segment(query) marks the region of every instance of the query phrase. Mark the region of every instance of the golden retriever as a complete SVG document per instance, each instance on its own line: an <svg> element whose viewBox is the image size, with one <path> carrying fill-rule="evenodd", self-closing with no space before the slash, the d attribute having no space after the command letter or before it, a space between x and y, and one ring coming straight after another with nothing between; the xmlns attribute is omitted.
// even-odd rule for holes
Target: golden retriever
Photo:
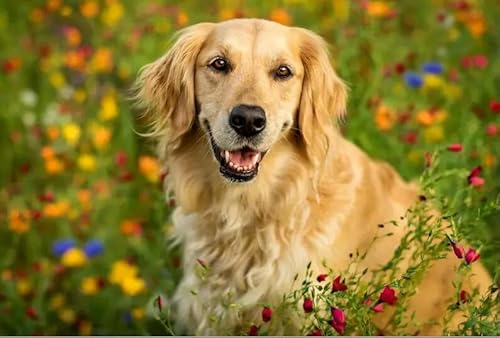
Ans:
<svg viewBox="0 0 500 338"><path fill-rule="evenodd" d="M349 253L366 250L378 230L377 224L400 218L418 197L418 187L403 181L390 165L373 160L340 135L335 122L345 114L347 88L332 67L324 40L313 32L260 19L237 19L218 23L199 23L181 31L176 42L166 54L144 68L138 80L138 98L154 121L152 135L158 137L160 161L169 172L166 189L175 194L177 206L172 215L175 237L182 245L184 275L174 297L178 323L187 333L220 334L212 328L211 317L227 311L222 304L225 298L248 309L242 317L226 316L220 327L237 329L242 320L257 320L262 302L277 303L288 289L295 275L303 272L310 260L314 271L322 271L322 261L340 271L349 264ZM425 323L443 318L448 300L453 294L451 283L457 259L451 256L435 263L423 280L420 289L425 289L425 297L416 296L408 310L415 312L423 334L440 333L442 326ZM389 260L405 231L404 225L386 230L396 234L376 241L363 264L367 269L375 269ZM481 264L474 264L475 283L484 291L491 280ZM201 278L195 271L200 261L210 268L206 278ZM300 322L283 329L282 333L300 334Z"/></svg>

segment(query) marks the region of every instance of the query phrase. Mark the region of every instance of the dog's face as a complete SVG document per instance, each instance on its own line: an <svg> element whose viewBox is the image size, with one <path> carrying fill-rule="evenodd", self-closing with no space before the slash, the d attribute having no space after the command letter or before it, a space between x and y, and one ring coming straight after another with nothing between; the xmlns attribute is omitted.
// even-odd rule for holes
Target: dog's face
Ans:
<svg viewBox="0 0 500 338"><path fill-rule="evenodd" d="M265 156L280 139L294 133L298 135L307 157L314 162L321 162L321 155L329 148L331 135L334 129L334 116L343 113L345 102L345 88L331 67L322 39L313 33L302 29L283 26L269 21L253 19L237 19L215 24L198 24L183 31L176 43L164 57L147 66L140 79L140 98L154 111L155 133L164 133L173 142L182 143L182 138L193 128L199 128L204 131L208 146L219 166L220 173L232 182L250 181L258 175L259 167Z"/></svg>

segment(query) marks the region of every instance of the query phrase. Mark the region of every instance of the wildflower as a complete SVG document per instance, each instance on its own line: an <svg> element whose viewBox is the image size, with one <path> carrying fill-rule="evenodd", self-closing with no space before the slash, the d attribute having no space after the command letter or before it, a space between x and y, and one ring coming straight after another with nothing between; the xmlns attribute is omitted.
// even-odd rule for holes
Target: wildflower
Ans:
<svg viewBox="0 0 500 338"><path fill-rule="evenodd" d="M67 251L75 246L75 241L72 239L63 239L57 241L53 243L52 248L52 253L56 256L58 257L62 255Z"/></svg>
<svg viewBox="0 0 500 338"><path fill-rule="evenodd" d="M470 264L476 261L480 258L480 256L479 252L472 248L469 248L469 249L465 254L464 258L467 264Z"/></svg>
<svg viewBox="0 0 500 338"><path fill-rule="evenodd" d="M79 30L77 28L73 27L64 27L63 29L63 33L65 37L67 42L69 45L74 47L79 45L81 41L81 34Z"/></svg>
<svg viewBox="0 0 500 338"><path fill-rule="evenodd" d="M30 226L28 221L29 217L25 210L20 210L14 209L9 212L9 230L10 230L17 233L25 233L29 230Z"/></svg>
<svg viewBox="0 0 500 338"><path fill-rule="evenodd" d="M125 261L121 260L114 263L111 270L110 274L108 278L111 283L114 284L120 285L123 280L128 277L132 277L137 275L138 273L137 267Z"/></svg>
<svg viewBox="0 0 500 338"><path fill-rule="evenodd" d="M108 73L112 70L113 66L113 56L111 50L107 48L100 48L95 51L95 52L93 56L92 61L93 70L97 72L98 73Z"/></svg>
<svg viewBox="0 0 500 338"><path fill-rule="evenodd" d="M322 274L318 275L316 279L317 279L318 282L323 282L328 276L328 274Z"/></svg>
<svg viewBox="0 0 500 338"><path fill-rule="evenodd" d="M75 311L69 308L61 308L58 313L60 320L67 324L71 324L75 322L76 320L76 315Z"/></svg>
<svg viewBox="0 0 500 338"><path fill-rule="evenodd" d="M63 294L59 293L56 293L50 300L50 308L54 310L56 310L63 306L64 305L66 300Z"/></svg>
<svg viewBox="0 0 500 338"><path fill-rule="evenodd" d="M158 307L158 311L161 312L163 307L163 299L160 295L158 296L157 297L154 302L157 307Z"/></svg>
<svg viewBox="0 0 500 338"><path fill-rule="evenodd" d="M427 73L434 74L441 74L443 71L443 67L440 63L436 62L429 62L422 65L422 71Z"/></svg>
<svg viewBox="0 0 500 338"><path fill-rule="evenodd" d="M95 170L96 164L95 157L89 154L83 154L78 157L78 158L77 162L80 169L84 171L91 171Z"/></svg>
<svg viewBox="0 0 500 338"><path fill-rule="evenodd" d="M30 281L25 278L21 278L17 281L16 285L16 289L19 295L24 296L26 296L30 294L33 290L32 283L31 285Z"/></svg>
<svg viewBox="0 0 500 338"><path fill-rule="evenodd" d="M397 299L397 297L394 289L388 286L385 286L381 293L379 297L379 302L381 302L386 303L390 305L394 305L396 303Z"/></svg>
<svg viewBox="0 0 500 338"><path fill-rule="evenodd" d="M277 22L283 25L290 25L292 21L290 16L288 12L286 10L279 8L277 8L272 10L269 16L270 20Z"/></svg>
<svg viewBox="0 0 500 338"><path fill-rule="evenodd" d="M371 308L374 312L378 313L379 312L383 312L384 308L384 303L380 302L376 304Z"/></svg>
<svg viewBox="0 0 500 338"><path fill-rule="evenodd" d="M321 330L318 328L316 328L307 335L309 336L321 336L323 335Z"/></svg>
<svg viewBox="0 0 500 338"><path fill-rule="evenodd" d="M87 18L91 18L95 17L98 13L99 9L98 3L96 1L92 0L85 0L80 6L80 11L82 15L83 16Z"/></svg>
<svg viewBox="0 0 500 338"><path fill-rule="evenodd" d="M470 186L471 185L475 187L479 187L483 186L485 182L484 178L478 176L474 176L469 179Z"/></svg>
<svg viewBox="0 0 500 338"><path fill-rule="evenodd" d="M69 267L79 267L84 265L87 261L86 257L83 251L77 248L71 248L64 253L61 258L61 262L64 266Z"/></svg>
<svg viewBox="0 0 500 338"><path fill-rule="evenodd" d="M452 247L453 251L457 258L461 259L462 258L463 258L464 253L464 249L449 237L448 238L449 242Z"/></svg>
<svg viewBox="0 0 500 338"><path fill-rule="evenodd" d="M145 284L144 280L138 277L134 276L129 276L122 281L121 286L122 290L125 294L130 296L134 296L144 291L145 289Z"/></svg>
<svg viewBox="0 0 500 338"><path fill-rule="evenodd" d="M33 107L37 104L38 100L38 96L37 95L33 90L29 89L25 89L21 91L20 96L20 101L25 105L28 107Z"/></svg>
<svg viewBox="0 0 500 338"><path fill-rule="evenodd" d="M83 279L81 283L80 290L83 294L88 295L94 295L98 292L99 288L99 286L98 279L94 277L87 277Z"/></svg>
<svg viewBox="0 0 500 338"><path fill-rule="evenodd" d="M489 104L490 110L495 113L500 113L500 101L495 100L491 100Z"/></svg>
<svg viewBox="0 0 500 338"><path fill-rule="evenodd" d="M106 147L109 143L111 138L111 132L108 128L100 126L93 129L93 140L94 146L98 149L102 149Z"/></svg>
<svg viewBox="0 0 500 338"><path fill-rule="evenodd" d="M80 336L90 336L92 333L92 323L88 321L84 320L81 320L78 325L78 331Z"/></svg>
<svg viewBox="0 0 500 338"><path fill-rule="evenodd" d="M304 312L309 313L313 311L314 303L313 305L313 300L309 298L305 298L307 299L304 299L303 306Z"/></svg>
<svg viewBox="0 0 500 338"><path fill-rule="evenodd" d="M463 145L459 143L456 143L448 145L447 149L452 152L461 152L463 148L462 146Z"/></svg>
<svg viewBox="0 0 500 338"><path fill-rule="evenodd" d="M102 241L95 239L88 242L84 245L83 250L88 258L91 258L101 254L103 252L104 248Z"/></svg>
<svg viewBox="0 0 500 338"><path fill-rule="evenodd" d="M121 19L123 15L124 11L123 5L118 1L111 1L113 2L108 2L109 5L103 10L101 18L104 24L108 26L115 26Z"/></svg>
<svg viewBox="0 0 500 338"><path fill-rule="evenodd" d="M342 335L344 333L346 324L345 315L345 313L340 309L336 308L332 308L331 311L332 319L331 324L332 326L338 333Z"/></svg>
<svg viewBox="0 0 500 338"><path fill-rule="evenodd" d="M400 75L404 73L406 69L405 65L402 63L397 63L394 67L394 68L396 72L396 73Z"/></svg>
<svg viewBox="0 0 500 338"><path fill-rule="evenodd" d="M18 70L21 66L21 59L15 57L6 60L3 62L2 67L3 70L6 74L14 72Z"/></svg>
<svg viewBox="0 0 500 338"><path fill-rule="evenodd" d="M268 307L264 307L262 311L262 320L265 322L269 322L271 320L272 316L272 310Z"/></svg>
<svg viewBox="0 0 500 338"><path fill-rule="evenodd" d="M345 285L344 281L340 281L341 277L340 275L336 277L332 283L332 292L343 291L347 290L347 286Z"/></svg>
<svg viewBox="0 0 500 338"><path fill-rule="evenodd" d="M259 334L259 327L255 325L251 325L249 329L248 335L251 336L258 336Z"/></svg>
<svg viewBox="0 0 500 338"><path fill-rule="evenodd" d="M130 220L124 220L120 225L120 229L122 233L123 234L127 236L140 236L142 233L142 226L140 222L136 220L132 219L128 219Z"/></svg>
<svg viewBox="0 0 500 338"><path fill-rule="evenodd" d="M423 84L423 78L419 74L412 72L409 72L405 73L405 81L408 86L414 88L420 88Z"/></svg>
<svg viewBox="0 0 500 338"><path fill-rule="evenodd" d="M159 165L156 159L150 156L140 156L139 159L139 170L147 179L153 183L156 183L159 179L158 172L159 174Z"/></svg>
<svg viewBox="0 0 500 338"><path fill-rule="evenodd" d="M188 21L189 21L189 17L187 13L186 12L181 10L177 14L176 22L178 27L182 27L186 25L187 25Z"/></svg>
<svg viewBox="0 0 500 338"><path fill-rule="evenodd" d="M489 136L496 136L498 133L498 129L497 125L491 123L487 125L486 130L486 134Z"/></svg>
<svg viewBox="0 0 500 338"><path fill-rule="evenodd" d="M436 89L442 87L444 83L443 84L443 79L437 75L433 74L425 74L423 77L423 85L425 89Z"/></svg>
<svg viewBox="0 0 500 338"><path fill-rule="evenodd" d="M62 131L63 136L68 143L72 145L75 145L78 141L80 137L81 132L80 128L77 124L73 123L68 123L63 126Z"/></svg>
<svg viewBox="0 0 500 338"><path fill-rule="evenodd" d="M49 174L53 175L58 174L64 171L65 166L63 162L59 159L55 157L54 157L47 159L44 164L45 168L45 171Z"/></svg>
<svg viewBox="0 0 500 338"><path fill-rule="evenodd" d="M418 135L416 131L409 131L405 133L402 136L403 141L408 144L416 144L418 140Z"/></svg>
<svg viewBox="0 0 500 338"><path fill-rule="evenodd" d="M487 66L489 62L488 57L482 54L478 54L480 55L474 55L472 59L475 66L479 69L485 69Z"/></svg>
<svg viewBox="0 0 500 338"><path fill-rule="evenodd" d="M38 313L36 309L34 307L30 306L25 311L26 316L27 316L32 319L37 319L38 317Z"/></svg>
<svg viewBox="0 0 500 338"><path fill-rule="evenodd" d="M143 308L138 307L133 309L132 310L132 315L134 319L139 320L143 318L145 313Z"/></svg>
<svg viewBox="0 0 500 338"><path fill-rule="evenodd" d="M423 135L426 142L431 143L436 143L444 139L444 130L442 126L440 125L434 125L429 127L428 127L424 130Z"/></svg>
<svg viewBox="0 0 500 338"><path fill-rule="evenodd" d="M394 111L382 104L380 104L377 108L375 114L375 122L378 128L383 131L390 130L393 126L396 120L396 115Z"/></svg>
<svg viewBox="0 0 500 338"><path fill-rule="evenodd" d="M368 15L372 17L389 17L393 15L394 11L394 10L387 2L381 1L370 1L366 3L365 10L367 14Z"/></svg>
<svg viewBox="0 0 500 338"><path fill-rule="evenodd" d="M461 290L459 296L461 302L464 303L468 302L470 299L470 294L466 291L465 290Z"/></svg>
<svg viewBox="0 0 500 338"><path fill-rule="evenodd" d="M118 114L118 109L116 101L115 96L111 94L104 95L100 102L101 108L99 112L99 116L100 120L104 121L108 121L112 120L116 118Z"/></svg>
<svg viewBox="0 0 500 338"><path fill-rule="evenodd" d="M115 155L115 164L120 167L126 165L128 159L127 155L124 151L120 150Z"/></svg>
<svg viewBox="0 0 500 338"><path fill-rule="evenodd" d="M61 217L67 213L70 207L69 203L68 202L63 200L55 203L51 203L47 204L43 207L42 214L43 212L44 217L50 218L54 218Z"/></svg>

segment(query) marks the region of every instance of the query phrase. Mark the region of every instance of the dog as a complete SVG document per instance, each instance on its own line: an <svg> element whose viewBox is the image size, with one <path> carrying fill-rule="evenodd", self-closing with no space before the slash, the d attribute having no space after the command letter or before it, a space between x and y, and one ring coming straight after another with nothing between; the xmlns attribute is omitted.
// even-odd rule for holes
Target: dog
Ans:
<svg viewBox="0 0 500 338"><path fill-rule="evenodd" d="M261 302L277 303L288 290L295 275L303 273L309 261L313 271L322 271L322 262L341 271L350 263L349 254L367 249L378 231L394 232L373 243L362 267L374 270L389 261L405 231L404 225L381 231L376 225L402 217L419 196L418 185L405 182L389 164L373 160L341 135L337 124L346 112L347 87L331 66L326 42L318 35L306 29L286 26L262 19L235 19L218 23L199 23L184 29L167 53L142 69L139 76L137 98L152 121L150 136L158 138L158 157L169 174L165 180L167 192L174 193L177 206L173 212L174 236L181 245L184 275L174 297L178 325L187 333L220 334L211 321L213 317L222 318L225 308L222 304L226 296L233 303L250 309L241 317L225 316L219 326L238 332L244 320L257 320ZM451 283L457 258L450 256L436 262L422 280L420 289L426 289L426 296L411 301L409 311L415 311L417 321L424 324L419 329L419 334L442 334L440 324L425 324L442 318L453 292ZM491 280L481 264L473 264L473 282L483 293ZM282 334L301 334L298 327L283 328ZM201 262L209 271L204 278L196 272Z"/></svg>

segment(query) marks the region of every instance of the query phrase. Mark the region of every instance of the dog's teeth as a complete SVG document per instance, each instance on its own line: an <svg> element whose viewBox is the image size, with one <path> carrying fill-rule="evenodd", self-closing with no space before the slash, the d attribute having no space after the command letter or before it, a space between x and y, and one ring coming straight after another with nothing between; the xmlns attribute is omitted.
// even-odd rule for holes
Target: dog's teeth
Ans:
<svg viewBox="0 0 500 338"><path fill-rule="evenodd" d="M227 164L228 161L229 163L230 157L229 151L225 150L224 153L224 155L223 155Z"/></svg>
<svg viewBox="0 0 500 338"><path fill-rule="evenodd" d="M235 168L235 166L230 160L228 163L230 167Z"/></svg>

